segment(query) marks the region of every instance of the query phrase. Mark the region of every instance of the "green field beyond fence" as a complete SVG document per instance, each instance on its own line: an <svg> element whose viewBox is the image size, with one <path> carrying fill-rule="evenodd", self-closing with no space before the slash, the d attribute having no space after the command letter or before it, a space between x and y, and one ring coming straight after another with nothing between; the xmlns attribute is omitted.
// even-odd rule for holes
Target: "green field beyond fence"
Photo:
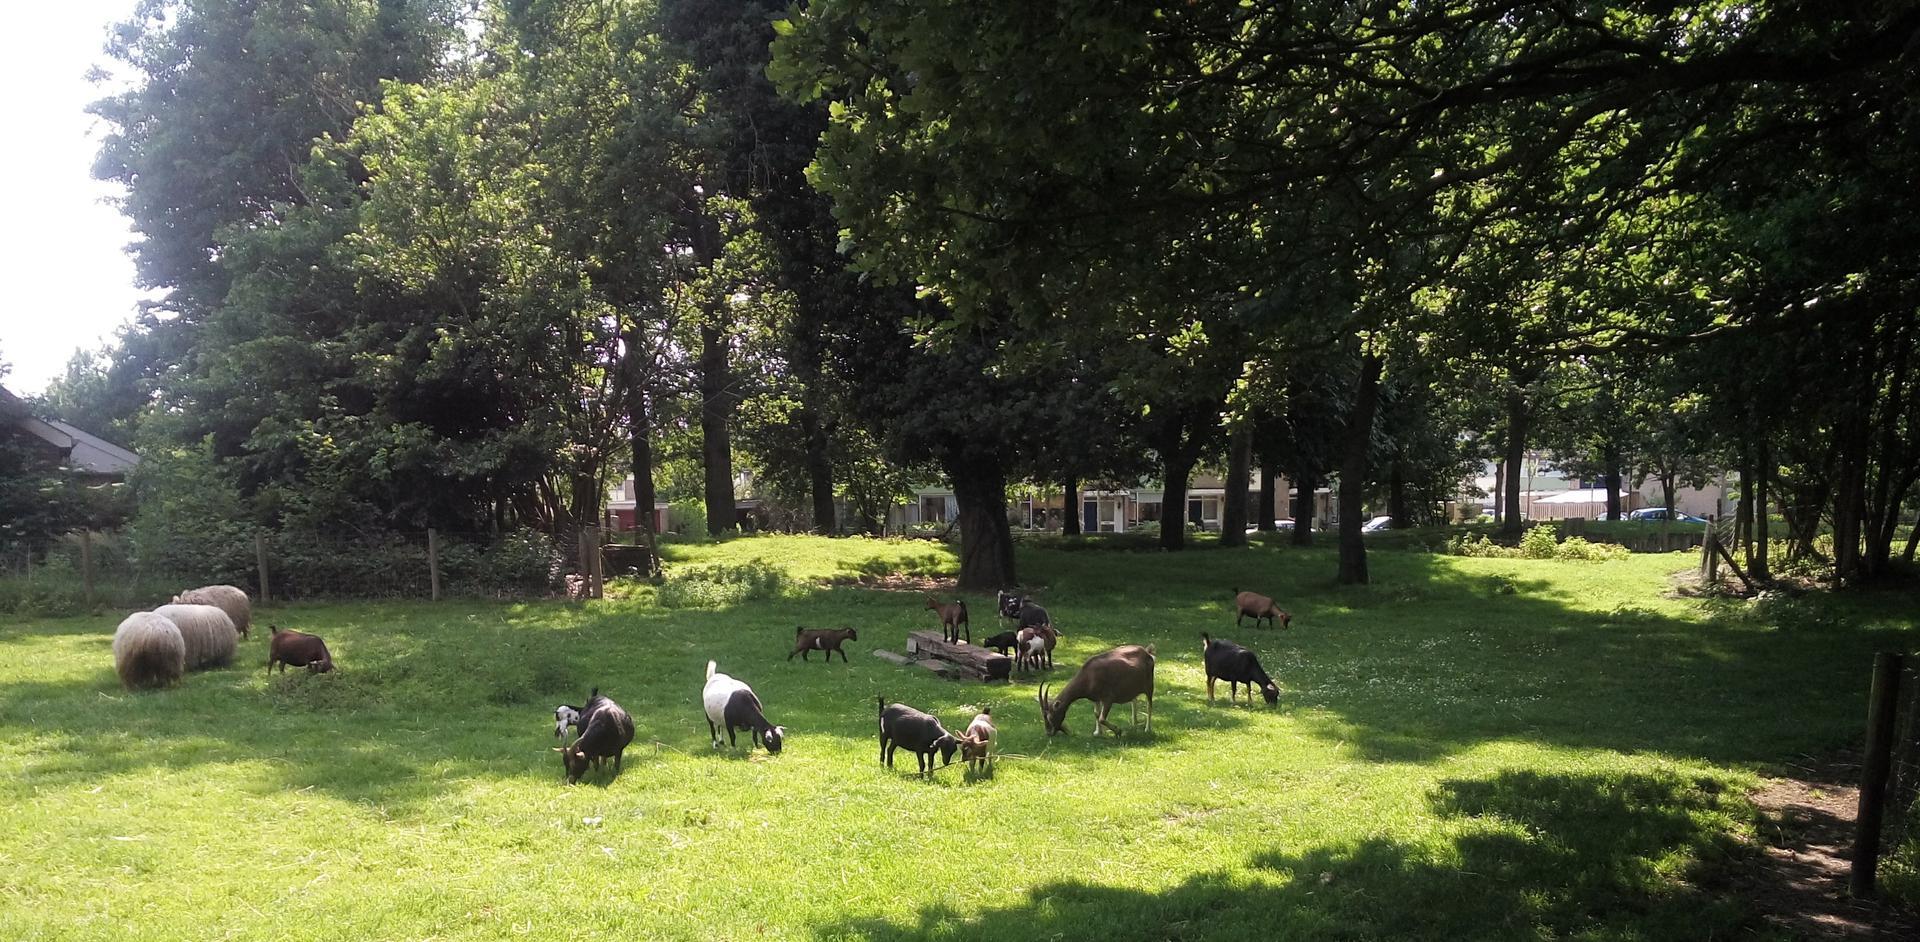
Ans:
<svg viewBox="0 0 1920 942"><path fill-rule="evenodd" d="M1589 562L1378 553L1371 587L1333 587L1333 551L1273 547L1167 555L1022 547L1019 572L1063 630L1056 684L1091 654L1118 643L1155 643L1159 657L1154 733L1091 740L1087 705L1073 708L1067 737L1043 736L1030 678L997 685L949 682L869 656L936 622L914 585L954 570L947 548L927 542L770 537L671 548L662 585L616 580L605 602L337 602L271 607L255 619L324 634L340 670L265 676L262 634L243 644L235 668L190 675L177 689L131 695L115 684L108 641L118 616L0 619L0 939L14 940L661 939L1698 939L1769 933L1733 876L1752 861L1761 824L1745 795L1767 771L1856 741L1872 652L1911 648L1919 608L1910 594L1822 598L1764 607L1674 598L1670 575L1696 563L1692 553ZM991 779L944 768L928 781L877 765L875 697L908 701L959 729L982 706L999 721L1004 755ZM554 704L580 701L593 685L624 703L639 726L622 774L563 786L552 733ZM782 756L711 749L698 698L706 660L753 685L790 740ZM1283 690L1279 708L1206 702L1199 653L1203 630L1254 646ZM785 660L797 625L858 627L850 663ZM1236 629L1227 603L1234 588L1265 590L1294 613L1292 631ZM992 598L968 595L976 640L995 630Z"/></svg>

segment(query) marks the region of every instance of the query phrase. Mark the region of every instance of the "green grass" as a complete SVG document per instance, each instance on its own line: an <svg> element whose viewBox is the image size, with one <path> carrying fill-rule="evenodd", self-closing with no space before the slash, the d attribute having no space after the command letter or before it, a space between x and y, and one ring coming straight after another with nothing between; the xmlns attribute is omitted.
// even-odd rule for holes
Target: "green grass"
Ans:
<svg viewBox="0 0 1920 942"><path fill-rule="evenodd" d="M1068 717L1073 737L1043 737L1030 682L993 686L948 682L868 655L934 623L917 594L818 584L886 565L950 571L949 550L926 542L761 538L673 548L668 578L761 560L787 574L774 597L704 610L659 608L652 593L592 604L402 603L299 605L259 618L325 634L341 669L336 674L263 677L264 642L243 642L239 668L192 675L176 690L129 695L115 685L108 648L115 617L0 622L0 939L939 939L1704 938L1760 928L1747 904L1721 890L1755 823L1744 794L1759 769L1855 739L1871 651L1912 646L1911 596L1830 600L1824 616L1779 628L1734 606L1711 608L1666 596L1669 573L1692 562L1686 553L1592 564L1374 553L1372 587L1333 587L1331 551L1272 548L1165 555L1023 549L1019 566L1064 630L1057 683L1088 655L1120 642L1155 642L1160 654L1154 733L1092 741L1085 704ZM969 779L957 765L926 781L878 767L873 697L905 700L961 726L978 706L993 706L1008 753L992 779ZM622 774L564 787L551 733L551 707L596 685L622 701L639 725ZM698 699L706 659L752 684L791 738L782 756L710 750ZM1254 645L1284 689L1280 709L1206 704L1197 643L1203 629ZM795 624L859 626L850 664L784 661ZM1293 631L1234 629L1225 598L1232 587L1267 589L1295 612ZM994 631L991 598L973 596L974 637Z"/></svg>

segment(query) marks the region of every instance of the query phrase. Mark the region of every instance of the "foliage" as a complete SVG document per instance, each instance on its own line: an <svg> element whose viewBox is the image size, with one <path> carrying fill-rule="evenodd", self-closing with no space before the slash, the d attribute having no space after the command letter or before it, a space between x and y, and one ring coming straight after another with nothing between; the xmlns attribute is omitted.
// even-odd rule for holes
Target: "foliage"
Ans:
<svg viewBox="0 0 1920 942"><path fill-rule="evenodd" d="M716 608L774 599L785 591L787 584L785 570L763 559L755 559L739 565L720 564L671 572L660 585L655 596L661 606L668 609Z"/></svg>
<svg viewBox="0 0 1920 942"><path fill-rule="evenodd" d="M1539 525L1528 528L1517 546L1509 547L1492 541L1485 533L1473 533L1447 538L1443 550L1450 555L1480 558L1513 558L1543 560L1593 561L1609 561L1625 559L1632 555L1626 547L1605 543L1594 543L1576 535L1559 541L1552 525Z"/></svg>

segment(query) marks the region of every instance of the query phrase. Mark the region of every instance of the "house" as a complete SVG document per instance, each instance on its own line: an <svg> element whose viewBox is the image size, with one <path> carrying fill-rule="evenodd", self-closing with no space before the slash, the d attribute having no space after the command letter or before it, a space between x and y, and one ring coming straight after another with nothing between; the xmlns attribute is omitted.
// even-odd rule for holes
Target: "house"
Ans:
<svg viewBox="0 0 1920 942"><path fill-rule="evenodd" d="M0 387L0 427L34 444L52 460L71 469L86 484L122 483L140 460L138 454L62 421L38 418L29 411L24 401Z"/></svg>
<svg viewBox="0 0 1920 942"><path fill-rule="evenodd" d="M1522 463L1521 513L1523 519L1605 518L1605 490L1558 470L1545 451L1528 451ZM1678 487L1675 493L1675 509L1700 517L1724 517L1736 501L1737 480L1723 473L1704 488ZM1494 463L1488 462L1472 485L1486 496L1479 499L1484 513L1490 516L1505 509L1499 486L1501 482ZM1659 482L1649 477L1636 489L1622 489L1622 512L1665 505ZM1474 498L1464 498L1466 505L1472 507Z"/></svg>
<svg viewBox="0 0 1920 942"><path fill-rule="evenodd" d="M1140 481L1129 487L1113 482L1090 482L1081 488L1079 513L1082 533L1113 533L1159 522L1164 502L1164 488L1156 481ZM958 505L952 489L938 486L917 488L913 501L894 507L887 519L888 530L899 531L915 525L950 523L958 518ZM1187 494L1187 519L1203 529L1219 531L1225 494L1224 482L1218 475L1198 474L1191 479ZM1057 531L1062 528L1063 496L1056 486L1048 496L1022 498L1009 504L1009 520L1016 528L1034 531ZM1316 489L1315 527L1328 528L1334 519L1335 501L1330 488ZM1283 519L1291 516L1291 488L1285 478L1276 479L1276 514ZM1250 481L1248 503L1250 518L1257 513L1261 473L1255 468Z"/></svg>

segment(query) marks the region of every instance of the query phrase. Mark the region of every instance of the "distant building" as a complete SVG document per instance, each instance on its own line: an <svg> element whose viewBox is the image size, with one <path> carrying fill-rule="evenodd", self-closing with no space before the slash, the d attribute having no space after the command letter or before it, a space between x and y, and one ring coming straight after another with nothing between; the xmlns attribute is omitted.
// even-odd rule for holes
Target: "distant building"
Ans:
<svg viewBox="0 0 1920 942"><path fill-rule="evenodd" d="M86 483L121 483L140 460L138 454L62 421L38 418L30 413L24 401L0 387L0 427L20 436L59 463L70 468Z"/></svg>

